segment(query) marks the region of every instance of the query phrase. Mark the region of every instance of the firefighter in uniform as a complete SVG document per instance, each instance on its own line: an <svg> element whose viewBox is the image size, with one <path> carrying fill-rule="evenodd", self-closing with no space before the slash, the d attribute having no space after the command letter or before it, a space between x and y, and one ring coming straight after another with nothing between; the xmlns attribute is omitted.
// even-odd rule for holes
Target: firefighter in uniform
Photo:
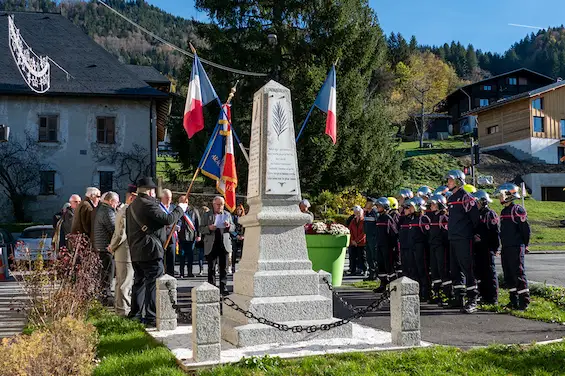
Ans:
<svg viewBox="0 0 565 376"><path fill-rule="evenodd" d="M397 230L395 238L393 253L393 268L397 277L400 277L402 274L401 261L400 252L399 237L400 223L399 225L400 215L398 201L395 197L388 197L390 208L389 214L394 221Z"/></svg>
<svg viewBox="0 0 565 376"><path fill-rule="evenodd" d="M387 197L382 197L376 200L376 207L379 214L376 222L377 236L377 255L378 277L380 281L380 286L373 292L380 293L386 291L386 287L391 281L395 279L396 275L394 271L393 262L394 259L393 254L396 242L397 226L393 218L389 213L390 209L390 204Z"/></svg>
<svg viewBox="0 0 565 376"><path fill-rule="evenodd" d="M427 216L429 220L430 229L428 233L428 240L430 247L430 254L432 293L429 303L444 306L447 301L452 298L452 284L451 277L449 273L449 244L447 236L448 221L447 210L447 201L445 197L441 195L435 194L429 198L427 203L431 209Z"/></svg>
<svg viewBox="0 0 565 376"><path fill-rule="evenodd" d="M410 278L418 282L420 287L420 301L427 301L429 290L428 269L425 258L425 249L427 245L427 231L429 231L429 222L423 221L426 204L421 197L416 197L408 201L409 225L410 248L409 255L409 261L411 273Z"/></svg>
<svg viewBox="0 0 565 376"><path fill-rule="evenodd" d="M447 200L451 195L452 193L447 186L443 185L439 187L434 191L434 195L443 195Z"/></svg>
<svg viewBox="0 0 565 376"><path fill-rule="evenodd" d="M401 207L400 214L398 221L398 228L399 232L398 241L398 245L400 256L400 267L397 271L397 276L410 276L414 274L412 270L412 266L410 263L410 227L409 223L411 216L409 213L409 204L407 199Z"/></svg>
<svg viewBox="0 0 565 376"><path fill-rule="evenodd" d="M509 289L510 297L510 302L507 308L523 310L527 309L530 301L530 297L524 265L524 257L528 247L531 233L530 226L528 222L526 210L521 206L513 203L513 201L520 198L519 188L515 184L508 183L501 186L496 190L501 203L504 207L501 212L500 219L500 238L502 246L501 257L505 282Z"/></svg>
<svg viewBox="0 0 565 376"><path fill-rule="evenodd" d="M477 287L473 269L473 254L472 249L475 230L479 221L479 214L475 200L462 188L465 184L465 174L459 170L451 170L446 174L447 185L453 194L448 198L448 237L450 244L450 266L453 284L454 296L451 306L453 308L460 308L463 313L474 313L477 309Z"/></svg>
<svg viewBox="0 0 565 376"><path fill-rule="evenodd" d="M377 267L376 246L377 238L376 240L377 233L376 222L378 215L378 213L375 207L375 202L373 198L367 198L364 216L364 231L366 235L366 256L368 267L369 276L363 280L368 281L375 281L377 274Z"/></svg>
<svg viewBox="0 0 565 376"><path fill-rule="evenodd" d="M487 193L482 190L478 190L473 196L477 202L479 209L479 223L476 231L474 247L475 257L475 273L477 280L479 293L482 303L489 304L497 304L498 300L498 279L496 270L495 259L500 244L499 237L499 218L495 211L487 207L492 201Z"/></svg>
<svg viewBox="0 0 565 376"><path fill-rule="evenodd" d="M399 277L403 275L409 276L408 269L410 265L409 264L408 253L410 248L409 237L409 228L407 216L407 207L408 209L407 201L414 197L413 192L409 189L401 189L397 197L398 206L400 210L398 221L398 227L399 233L397 246L399 251L400 260L400 264L397 268L397 274Z"/></svg>

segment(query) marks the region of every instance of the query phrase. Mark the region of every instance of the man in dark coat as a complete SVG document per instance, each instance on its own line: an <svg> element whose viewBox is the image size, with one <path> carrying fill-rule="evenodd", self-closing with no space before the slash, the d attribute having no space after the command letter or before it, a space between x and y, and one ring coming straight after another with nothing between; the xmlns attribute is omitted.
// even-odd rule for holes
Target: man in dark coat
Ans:
<svg viewBox="0 0 565 376"><path fill-rule="evenodd" d="M95 187L88 187L86 191L85 198L78 206L73 219L71 231L74 234L84 234L90 238L92 230L92 214L99 202L101 197L101 193L99 189Z"/></svg>
<svg viewBox="0 0 565 376"><path fill-rule="evenodd" d="M107 192L103 202L98 207L93 222L92 242L95 250L99 252L102 265L101 276L101 283L103 298L103 303L107 303L111 296L111 284L114 277L115 266L113 256L110 252L109 247L114 231L115 227L116 209L119 203L119 195L114 192Z"/></svg>
<svg viewBox="0 0 565 376"><path fill-rule="evenodd" d="M126 232L131 255L132 264L134 269L134 283L132 289L132 303L131 310L128 316L138 320L142 320L142 314L145 310L145 321L148 326L154 326L156 317L156 279L164 274L164 267L163 262L164 252L163 245L166 241L166 227L177 223L187 208L187 203L180 203L171 213L164 213L155 197L155 190L156 186L150 176L139 180L137 186L138 196L127 209L126 218Z"/></svg>

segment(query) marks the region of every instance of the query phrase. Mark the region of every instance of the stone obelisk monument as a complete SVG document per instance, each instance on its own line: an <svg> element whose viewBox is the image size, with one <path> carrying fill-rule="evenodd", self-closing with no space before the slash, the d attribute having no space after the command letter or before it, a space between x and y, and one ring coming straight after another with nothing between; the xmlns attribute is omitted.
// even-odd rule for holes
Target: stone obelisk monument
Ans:
<svg viewBox="0 0 565 376"><path fill-rule="evenodd" d="M240 223L246 228L242 259L234 276L234 294L229 297L243 309L251 311L257 316L290 326L298 325L307 326L332 323L338 320L333 317L331 298L320 293L319 275L313 271L308 257L303 226L308 222L309 216L300 212L298 205L301 195L290 90L273 80L254 94L248 185L249 214L241 218ZM309 338L347 338L353 336L351 323L326 331L318 331L314 334L303 332L282 331L250 319L229 307L223 306L222 335L223 339L239 347L260 344L282 342L293 342Z"/></svg>

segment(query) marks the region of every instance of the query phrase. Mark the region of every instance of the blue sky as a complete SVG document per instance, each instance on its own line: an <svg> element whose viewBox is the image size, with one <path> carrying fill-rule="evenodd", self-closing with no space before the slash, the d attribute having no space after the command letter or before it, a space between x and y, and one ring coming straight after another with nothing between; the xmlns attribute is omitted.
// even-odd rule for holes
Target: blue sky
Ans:
<svg viewBox="0 0 565 376"><path fill-rule="evenodd" d="M419 43L437 45L456 40L466 45L471 43L478 49L495 52L505 52L511 45L536 29L507 25L511 23L538 27L557 26L565 23L565 1L557 0L495 0L370 0L370 4L377 13L381 26L387 35L392 31L402 33L407 39L412 35L416 35ZM194 0L148 0L148 2L176 15L203 21L207 20L206 15L195 11Z"/></svg>

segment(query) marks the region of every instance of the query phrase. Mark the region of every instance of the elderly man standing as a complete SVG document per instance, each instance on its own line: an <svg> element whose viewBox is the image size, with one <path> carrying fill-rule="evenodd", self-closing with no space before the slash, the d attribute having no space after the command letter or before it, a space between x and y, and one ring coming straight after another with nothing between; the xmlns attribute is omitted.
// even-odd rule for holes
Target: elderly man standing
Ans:
<svg viewBox="0 0 565 376"><path fill-rule="evenodd" d="M303 199L299 204L299 207L302 213L307 214L309 215L311 219L310 219L309 223L312 223L314 220L314 214L309 210L311 206L308 200L307 199Z"/></svg>
<svg viewBox="0 0 565 376"><path fill-rule="evenodd" d="M92 226L92 214L95 208L97 207L100 200L101 194L100 190L95 187L88 187L85 194L85 199L78 206L75 212L72 224L71 231L72 234L83 234L91 238Z"/></svg>
<svg viewBox="0 0 565 376"><path fill-rule="evenodd" d="M139 180L137 184L137 191L138 197L131 203L126 211L126 228L127 238L134 270L134 283L132 289L132 301L131 310L128 317L141 321L143 312L145 312L145 322L147 326L155 326L156 314L156 279L163 275L164 269L163 262L164 252L163 245L167 240L165 226L170 226L177 223L188 207L187 203L181 203L169 213L164 213L155 197L155 190L156 186L151 177L147 177Z"/></svg>
<svg viewBox="0 0 565 376"><path fill-rule="evenodd" d="M113 257L110 251L109 246L115 229L116 209L119 203L119 195L115 192L110 191L105 194L104 200L97 210L94 218L93 229L93 243L94 249L98 251L102 264L102 271L101 275L103 299L103 303L107 303L111 297L111 285L114 275L115 266Z"/></svg>
<svg viewBox="0 0 565 376"><path fill-rule="evenodd" d="M221 295L228 295L227 288L227 272L226 267L227 261L227 257L232 251L232 245L230 233L236 229L230 213L224 210L225 201L223 197L218 196L213 199L213 210L203 214L200 226L200 232L204 237L204 248L208 263L208 283L215 285L215 268L217 260L219 260L220 289Z"/></svg>
<svg viewBox="0 0 565 376"><path fill-rule="evenodd" d="M127 242L126 227L126 211L129 206L137 196L136 190L136 186L130 186L126 195L126 203L117 211L114 233L111 240L110 249L114 256L116 271L115 297L114 306L117 314L121 316L128 316L131 306L131 291L133 283L134 274L129 247Z"/></svg>
<svg viewBox="0 0 565 376"><path fill-rule="evenodd" d="M179 230L178 226L176 224L167 226L166 231L167 240L169 237L172 230L173 234L169 243L165 251L165 256L164 260L165 266L165 270L166 274L174 277L175 258L176 250L178 239L178 235L177 231ZM164 189L161 196L161 201L160 206L163 211L168 214L174 210L175 206L172 202L172 192L168 189Z"/></svg>

